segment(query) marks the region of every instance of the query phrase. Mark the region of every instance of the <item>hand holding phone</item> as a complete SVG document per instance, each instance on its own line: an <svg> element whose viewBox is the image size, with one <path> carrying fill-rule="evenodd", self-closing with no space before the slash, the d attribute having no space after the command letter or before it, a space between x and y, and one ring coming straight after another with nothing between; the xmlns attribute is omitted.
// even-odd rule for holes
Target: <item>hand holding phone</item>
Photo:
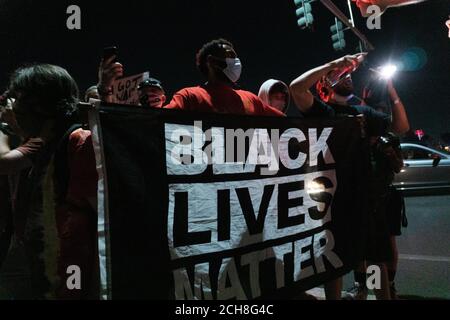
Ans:
<svg viewBox="0 0 450 320"><path fill-rule="evenodd" d="M104 96L111 92L111 88L115 80L123 76L123 65L118 62L118 51L116 46L112 46L103 49L102 63L101 61L98 75L99 79L98 88L100 95Z"/></svg>
<svg viewBox="0 0 450 320"><path fill-rule="evenodd" d="M110 63L114 63L117 62L118 50L116 46L112 46L110 47L105 47L103 50L103 61L105 61L109 59L114 56L117 57Z"/></svg>

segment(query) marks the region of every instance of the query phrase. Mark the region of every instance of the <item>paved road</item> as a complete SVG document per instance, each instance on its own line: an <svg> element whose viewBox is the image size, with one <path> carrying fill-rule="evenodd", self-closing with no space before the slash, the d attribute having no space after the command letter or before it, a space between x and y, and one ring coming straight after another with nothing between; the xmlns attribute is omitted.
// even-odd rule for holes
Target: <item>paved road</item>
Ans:
<svg viewBox="0 0 450 320"><path fill-rule="evenodd" d="M442 298L450 299L450 195L444 196L435 196L406 198L407 213L409 220L409 226L398 240L400 255L398 283L398 288L403 294Z"/></svg>
<svg viewBox="0 0 450 320"><path fill-rule="evenodd" d="M406 198L406 207L409 224L408 228L402 230L403 235L397 238L400 256L398 274L396 280L396 285L398 292L401 296L406 296L430 298L441 298L450 299L450 195L434 196L410 197ZM348 276L345 279L345 288L352 283L352 277Z"/></svg>

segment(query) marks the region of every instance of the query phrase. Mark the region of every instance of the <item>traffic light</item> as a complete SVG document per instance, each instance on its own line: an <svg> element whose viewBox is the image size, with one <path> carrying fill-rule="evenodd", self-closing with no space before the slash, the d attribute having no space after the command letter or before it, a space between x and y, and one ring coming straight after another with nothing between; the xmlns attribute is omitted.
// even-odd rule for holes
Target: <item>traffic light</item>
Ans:
<svg viewBox="0 0 450 320"><path fill-rule="evenodd" d="M344 33L343 26L342 22L338 21L336 17L335 19L335 23L330 27L331 33L332 31L332 36L331 38L333 42L333 48L337 51L343 50L345 48L346 44L344 37Z"/></svg>
<svg viewBox="0 0 450 320"><path fill-rule="evenodd" d="M298 19L297 22L298 26L302 29L304 29L312 26L314 19L312 14L312 10L311 3L314 0L294 0L295 5L297 9L296 10L296 15Z"/></svg>

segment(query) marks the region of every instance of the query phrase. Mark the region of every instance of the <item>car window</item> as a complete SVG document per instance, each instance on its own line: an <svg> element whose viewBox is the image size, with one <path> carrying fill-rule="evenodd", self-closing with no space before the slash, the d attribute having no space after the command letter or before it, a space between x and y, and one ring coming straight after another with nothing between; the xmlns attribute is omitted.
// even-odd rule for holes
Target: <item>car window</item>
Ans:
<svg viewBox="0 0 450 320"><path fill-rule="evenodd" d="M436 155L436 154L430 151L421 148L413 147L402 147L402 151L403 157L406 160L428 160L433 159Z"/></svg>

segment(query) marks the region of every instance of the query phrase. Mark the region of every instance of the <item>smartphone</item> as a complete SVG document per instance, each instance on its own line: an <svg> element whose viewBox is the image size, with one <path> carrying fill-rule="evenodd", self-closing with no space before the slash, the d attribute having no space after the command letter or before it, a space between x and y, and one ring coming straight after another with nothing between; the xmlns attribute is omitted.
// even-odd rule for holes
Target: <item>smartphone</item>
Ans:
<svg viewBox="0 0 450 320"><path fill-rule="evenodd" d="M110 58L115 55L116 57L113 62L113 63L117 62L117 60L118 50L116 46L110 46L112 47L107 47L103 49L103 58L104 62L105 60Z"/></svg>

